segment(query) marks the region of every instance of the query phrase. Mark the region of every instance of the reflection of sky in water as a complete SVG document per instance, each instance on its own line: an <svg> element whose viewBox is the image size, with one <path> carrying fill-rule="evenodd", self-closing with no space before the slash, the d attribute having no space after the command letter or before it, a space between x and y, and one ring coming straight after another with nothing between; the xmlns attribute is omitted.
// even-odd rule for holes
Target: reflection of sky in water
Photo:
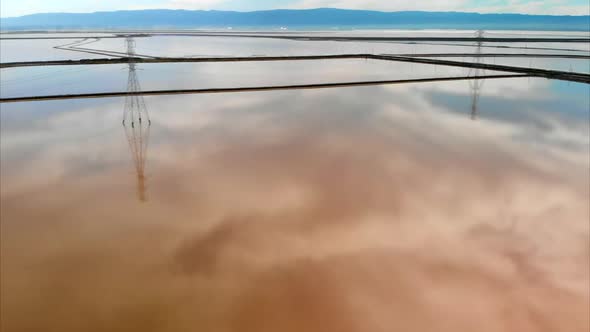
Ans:
<svg viewBox="0 0 590 332"><path fill-rule="evenodd" d="M588 117L587 107L588 103L587 85L540 79L521 79L485 80L478 106L479 117L484 120L500 121L521 126L523 130L537 130L541 136L549 135L552 130L567 130L573 138L577 132L581 139L578 143L583 144L588 126L584 120ZM66 132L79 130L83 137L104 125L115 127L102 113L110 114L118 110L118 99L107 99L107 111L101 106L88 107L91 105L102 105L104 101L94 101L76 100L60 102L8 104L3 105L1 128L4 135L13 134L18 137L30 138L39 135L39 131L45 131L49 136L39 142L46 142L56 136L51 127L55 117L63 117L65 112L74 118L81 110L88 110L83 115L91 111L90 116L85 115L80 119L70 120L73 128L65 128ZM471 91L467 82L452 82L441 84L427 84L374 88L369 96L370 104L397 104L404 109L411 109L415 106L409 102L418 100L440 110L456 113L460 116L467 116L471 110ZM166 109L166 117L173 118L178 111ZM317 93L339 93L338 89ZM190 105L180 105L180 109L191 109ZM327 81L338 81L328 76ZM16 138L6 137L6 142ZM234 98L240 95L225 95ZM84 124L92 128L81 128ZM292 92L296 95L301 92ZM284 78L285 83L290 82Z"/></svg>
<svg viewBox="0 0 590 332"><path fill-rule="evenodd" d="M454 42L429 42L417 43L395 42L349 42L327 41L310 41L275 39L243 38L201 37L157 36L156 37L137 39L137 53L161 56L213 56L294 55L363 53L384 54L447 53L474 53L477 47L476 43ZM498 47L503 45L487 43L482 46L482 53L529 53L552 54L580 54L585 55L590 50L588 45L583 43L541 43L526 44L516 43L509 45L514 48ZM95 48L113 50L125 52L125 45L119 39L103 39L91 46ZM568 49L563 52L559 49ZM472 33L467 37L473 37ZM572 50L580 50L573 53Z"/></svg>
<svg viewBox="0 0 590 332"><path fill-rule="evenodd" d="M478 119L471 120L471 89L467 81L393 86L235 94L145 97L152 121L146 169L148 202L138 202L132 158L121 123L124 100L119 98L4 104L0 113L1 293L2 330L93 331L195 331L195 327L213 331L501 331L584 331L589 327L589 196L588 151L590 144L587 85L523 78L485 81L478 104ZM302 67L293 66L280 77L273 74L277 67L253 66L241 82L294 81ZM348 63L335 69L309 65L318 77L331 81L348 77L364 77L367 66ZM213 85L224 80L208 75L219 67L192 67L186 82ZM422 75L435 69L415 66L415 74L394 64L388 75ZM143 86L157 87L159 72L139 71ZM84 83L84 88L105 88L106 78ZM124 83L125 69L118 78Z"/></svg>
<svg viewBox="0 0 590 332"><path fill-rule="evenodd" d="M345 59L343 60L299 61L208 63L182 64L140 64L138 72L142 89L147 90L167 89L218 88L253 86L325 83L357 81L390 80L453 76L465 76L469 74L465 68L403 63L399 62L357 59ZM80 66L30 67L5 69L2 73L2 88L0 92L1 97L28 96L33 91L40 95L98 92L125 91L127 84L127 65L87 65ZM488 70L487 75L507 74Z"/></svg>
<svg viewBox="0 0 590 332"><path fill-rule="evenodd" d="M481 63L529 68L537 68L560 71L584 73L589 74L590 72L590 59L578 59L556 58L528 58L524 57L518 58L505 58L499 57L495 58L487 57L481 57ZM466 57L447 57L439 59L466 62L471 62L475 61L474 58Z"/></svg>
<svg viewBox="0 0 590 332"><path fill-rule="evenodd" d="M154 64L141 64L139 75L144 89L161 89L248 86L268 84L290 84L323 83L337 81L399 79L467 75L470 69L464 68L378 61L352 60L325 61L249 63ZM293 55L354 53L389 53L393 54L440 53L472 53L477 51L476 45L464 46L460 43L447 43L443 45L425 44L343 42L325 41L297 41L276 39L159 36L148 38L136 38L136 53L164 56L216 56ZM25 96L34 91L38 94L55 94L116 91L126 89L126 65L65 66L10 68L2 70L0 95L4 97ZM51 46L73 42L69 40L2 41L2 62L34 60L94 58L103 56L94 54L64 51L55 49ZM481 62L524 67L533 67L566 71L589 72L589 60L544 58L483 58ZM558 53L587 55L587 51L571 52L534 49L515 49L484 47L480 52L489 53ZM125 52L124 39L103 39L84 47ZM577 44L535 43L533 47L546 48L564 48L587 50L588 44ZM374 35L398 35L395 31L373 31ZM445 60L476 61L470 57L444 58ZM511 44L517 47L524 47L529 45ZM470 36L471 32L456 32ZM487 74L499 74L498 72L486 71Z"/></svg>
<svg viewBox="0 0 590 332"><path fill-rule="evenodd" d="M347 42L325 41L304 41L276 39L164 36L155 36L147 38L136 38L136 50L138 54L179 57L188 56L208 56L297 55L359 53L372 53L376 54L389 53L409 54L422 53L475 53L477 46L473 44L462 42L432 42L418 43L388 42ZM55 40L36 40L32 41L6 40L0 41L0 45L3 51L0 55L0 62L91 58L106 57L101 55L60 50L52 47L71 43L75 40L69 39ZM502 45L495 43L486 43L482 49L483 53L511 53L578 54L587 55L590 47L587 43L513 43L509 45L515 48L497 47ZM339 33L312 33L310 34L333 36L429 36L448 36L448 31L437 33L432 32L414 33L391 31L358 32L350 31ZM121 52L126 52L124 39L102 39L98 42L89 44L83 47ZM587 34L567 32L558 35L562 37L587 37ZM473 37L475 33L457 31L452 36ZM516 37L512 34L487 33L491 37ZM541 65L544 61L534 60L534 64ZM569 49L562 52L558 49ZM95 37L100 34L90 34ZM570 50L580 50L575 53Z"/></svg>

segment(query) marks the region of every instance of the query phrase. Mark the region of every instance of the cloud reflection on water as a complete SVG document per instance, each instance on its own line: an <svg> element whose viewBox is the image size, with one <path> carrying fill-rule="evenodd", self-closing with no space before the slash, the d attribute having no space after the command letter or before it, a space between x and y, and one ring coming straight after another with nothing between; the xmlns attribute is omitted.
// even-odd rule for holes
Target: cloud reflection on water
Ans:
<svg viewBox="0 0 590 332"><path fill-rule="evenodd" d="M2 330L93 331L105 330L188 331L199 329L214 331L392 331L582 331L589 328L590 265L588 126L575 117L569 117L550 107L531 113L520 107L537 97L552 98L544 80L487 81L480 101L487 104L478 121L471 121L469 87L462 83L223 95L148 98L152 121L148 172L150 201L142 206L134 195L134 178L123 133L106 131L120 124L120 99L92 101L70 110L67 103L42 103L3 108L1 202ZM34 113L29 120L45 125L5 131L18 120L17 107L64 107L64 111ZM513 88L532 89L518 101L494 92ZM492 107L494 99L514 108L510 115L520 120L509 120ZM463 97L464 113L449 101ZM562 104L575 108L581 104L563 99Z"/></svg>

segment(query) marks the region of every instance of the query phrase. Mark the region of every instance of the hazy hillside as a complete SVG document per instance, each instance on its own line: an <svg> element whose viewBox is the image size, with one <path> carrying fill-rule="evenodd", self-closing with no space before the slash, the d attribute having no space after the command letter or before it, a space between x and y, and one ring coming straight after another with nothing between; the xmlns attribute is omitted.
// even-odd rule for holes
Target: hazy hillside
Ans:
<svg viewBox="0 0 590 332"><path fill-rule="evenodd" d="M506 14L486 14L451 12L386 12L336 9L314 9L310 10L278 10L247 12L214 11L162 10L149 10L79 13L58 13L36 14L18 17L0 19L0 26L5 29L36 28L90 27L99 28L136 27L246 27L285 26L289 27L318 26L330 27L377 26L427 28L478 28L493 29L576 30L587 31L590 26L590 16L561 16Z"/></svg>

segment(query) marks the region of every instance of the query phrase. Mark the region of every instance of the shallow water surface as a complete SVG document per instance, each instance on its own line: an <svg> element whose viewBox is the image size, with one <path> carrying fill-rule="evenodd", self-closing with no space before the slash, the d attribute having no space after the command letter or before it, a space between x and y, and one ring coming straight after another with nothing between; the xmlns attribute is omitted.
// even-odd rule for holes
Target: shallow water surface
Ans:
<svg viewBox="0 0 590 332"><path fill-rule="evenodd" d="M590 143L588 85L520 78L484 81L479 97L472 95L473 85L466 81L409 85L298 91L144 98L152 122L122 126L123 98L3 104L0 116L1 317L1 331L402 331L585 331L589 329L590 291L589 154Z"/></svg>

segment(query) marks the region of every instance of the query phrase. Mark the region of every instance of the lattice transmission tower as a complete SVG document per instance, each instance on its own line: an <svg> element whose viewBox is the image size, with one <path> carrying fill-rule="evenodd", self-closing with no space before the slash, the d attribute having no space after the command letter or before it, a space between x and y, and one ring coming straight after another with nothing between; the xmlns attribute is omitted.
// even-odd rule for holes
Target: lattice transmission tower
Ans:
<svg viewBox="0 0 590 332"><path fill-rule="evenodd" d="M481 90L485 81L484 79L479 79L478 77L485 74L485 70L478 68L470 68L468 76L473 76L473 79L469 80L469 84L471 89L471 95L472 99L471 108L471 119L477 119L478 111L478 106ZM476 33L477 42L476 46L476 50L474 56L474 63L478 64L482 63L482 56L481 58L482 50L483 38L485 33L486 32L482 30L478 30Z"/></svg>
<svg viewBox="0 0 590 332"><path fill-rule="evenodd" d="M142 202L147 202L146 187L146 181L145 170L151 122L143 96L139 95L127 95L125 99L123 121L122 121L133 159L137 180L137 193L138 199ZM141 91L140 83L137 77L135 58L135 43L132 37L126 37L127 56L129 60L128 67L128 83L127 92L136 92Z"/></svg>
<svg viewBox="0 0 590 332"><path fill-rule="evenodd" d="M125 105L123 121L124 125L130 122L132 127L138 122L141 124L146 121L149 125L151 123L145 102L143 96L135 94L126 95L125 101ZM135 48L135 42L133 38L129 36L125 38L128 61L128 77L127 92L134 93L141 91L141 87L137 75L137 69L135 61L136 57Z"/></svg>

